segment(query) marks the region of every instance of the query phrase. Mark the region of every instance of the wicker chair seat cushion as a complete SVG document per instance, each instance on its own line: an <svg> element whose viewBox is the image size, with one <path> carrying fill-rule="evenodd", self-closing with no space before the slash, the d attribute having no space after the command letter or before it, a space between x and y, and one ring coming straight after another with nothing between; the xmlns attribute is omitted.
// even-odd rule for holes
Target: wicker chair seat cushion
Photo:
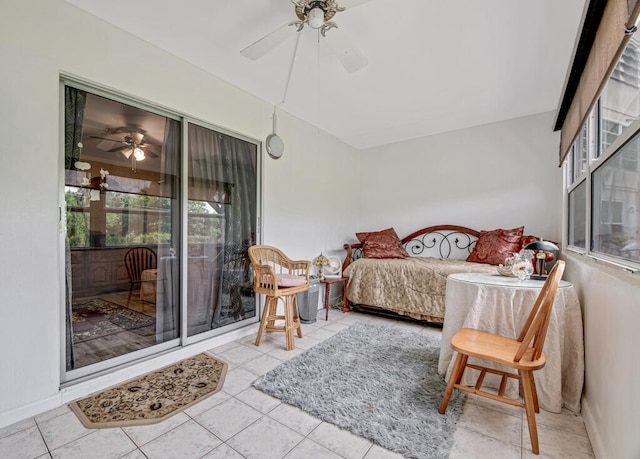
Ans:
<svg viewBox="0 0 640 459"><path fill-rule="evenodd" d="M306 276L295 275L291 274L276 274L277 279L278 287L292 287L304 285L306 284Z"/></svg>

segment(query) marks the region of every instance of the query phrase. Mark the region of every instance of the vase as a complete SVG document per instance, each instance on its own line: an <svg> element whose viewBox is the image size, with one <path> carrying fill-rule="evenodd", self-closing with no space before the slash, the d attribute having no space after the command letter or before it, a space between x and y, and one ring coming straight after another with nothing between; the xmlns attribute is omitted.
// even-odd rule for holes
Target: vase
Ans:
<svg viewBox="0 0 640 459"><path fill-rule="evenodd" d="M530 277L534 270L533 265L533 252L529 250L525 250L513 255L513 259L512 268L513 273L518 279L521 282Z"/></svg>

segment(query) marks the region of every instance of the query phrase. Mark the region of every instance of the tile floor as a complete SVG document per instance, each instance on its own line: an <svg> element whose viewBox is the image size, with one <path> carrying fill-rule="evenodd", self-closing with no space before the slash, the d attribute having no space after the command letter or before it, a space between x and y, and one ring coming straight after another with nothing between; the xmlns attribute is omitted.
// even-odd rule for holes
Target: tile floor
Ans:
<svg viewBox="0 0 640 459"><path fill-rule="evenodd" d="M315 418L250 387L255 378L357 321L374 321L408 329L417 333L440 335L441 329L368 315L331 310L328 323L321 317L315 324L303 325L304 339L296 339L296 350L285 352L283 334L268 334L259 348L253 345L254 336L249 336L210 350L213 354L229 362L229 371L222 391L161 423L149 426L91 430L84 429L67 405L0 429L0 458L124 458L128 459L149 458L230 458L285 458L289 459L342 458L390 459L402 457L364 439ZM554 414L542 411L537 417L541 455L533 456L523 410L469 395L455 435L451 458L590 458L594 456L580 415L569 412Z"/></svg>

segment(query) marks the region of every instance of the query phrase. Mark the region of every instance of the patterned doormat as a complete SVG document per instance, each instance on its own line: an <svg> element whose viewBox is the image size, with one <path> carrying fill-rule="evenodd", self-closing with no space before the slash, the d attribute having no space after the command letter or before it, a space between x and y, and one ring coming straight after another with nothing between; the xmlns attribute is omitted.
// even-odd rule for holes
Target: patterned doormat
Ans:
<svg viewBox="0 0 640 459"><path fill-rule="evenodd" d="M138 312L101 298L83 298L73 302L72 314L73 326L73 342L76 344L126 331L131 331L146 337L155 334L155 317Z"/></svg>
<svg viewBox="0 0 640 459"><path fill-rule="evenodd" d="M222 388L227 370L228 364L204 353L181 361L122 384L73 402L69 406L86 428L108 428L154 424L160 422L217 392Z"/></svg>

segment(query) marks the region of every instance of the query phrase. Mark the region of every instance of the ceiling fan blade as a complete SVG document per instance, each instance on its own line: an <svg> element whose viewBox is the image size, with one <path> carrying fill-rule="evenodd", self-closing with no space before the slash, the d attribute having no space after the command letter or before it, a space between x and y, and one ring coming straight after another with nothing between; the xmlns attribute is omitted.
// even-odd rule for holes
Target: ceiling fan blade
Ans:
<svg viewBox="0 0 640 459"><path fill-rule="evenodd" d="M121 146L120 146L107 150L107 152L119 152L127 149L131 149L131 146L127 145L123 145Z"/></svg>
<svg viewBox="0 0 640 459"><path fill-rule="evenodd" d="M117 145L123 144L121 140L102 137L96 136L91 136L90 138L100 140L96 144L96 148L104 151L108 151L112 149Z"/></svg>
<svg viewBox="0 0 640 459"><path fill-rule="evenodd" d="M91 136L88 138L94 139L98 139L103 140L116 142L120 141L119 139L107 138L108 137L95 136Z"/></svg>
<svg viewBox="0 0 640 459"><path fill-rule="evenodd" d="M152 144L145 143L139 146L145 151L145 154L151 158L158 158L160 154L161 149L160 146Z"/></svg>
<svg viewBox="0 0 640 459"><path fill-rule="evenodd" d="M367 59L360 53L340 31L339 29L333 29L331 32L326 34L325 38L327 43L340 61L349 74L355 72L366 66L368 63Z"/></svg>
<svg viewBox="0 0 640 459"><path fill-rule="evenodd" d="M283 42L289 37L293 35L293 32L288 23L272 32L240 51L240 54L252 60L256 60Z"/></svg>
<svg viewBox="0 0 640 459"><path fill-rule="evenodd" d="M360 5L368 2L372 0L342 0L339 2L341 6L347 8L345 9L350 9Z"/></svg>

